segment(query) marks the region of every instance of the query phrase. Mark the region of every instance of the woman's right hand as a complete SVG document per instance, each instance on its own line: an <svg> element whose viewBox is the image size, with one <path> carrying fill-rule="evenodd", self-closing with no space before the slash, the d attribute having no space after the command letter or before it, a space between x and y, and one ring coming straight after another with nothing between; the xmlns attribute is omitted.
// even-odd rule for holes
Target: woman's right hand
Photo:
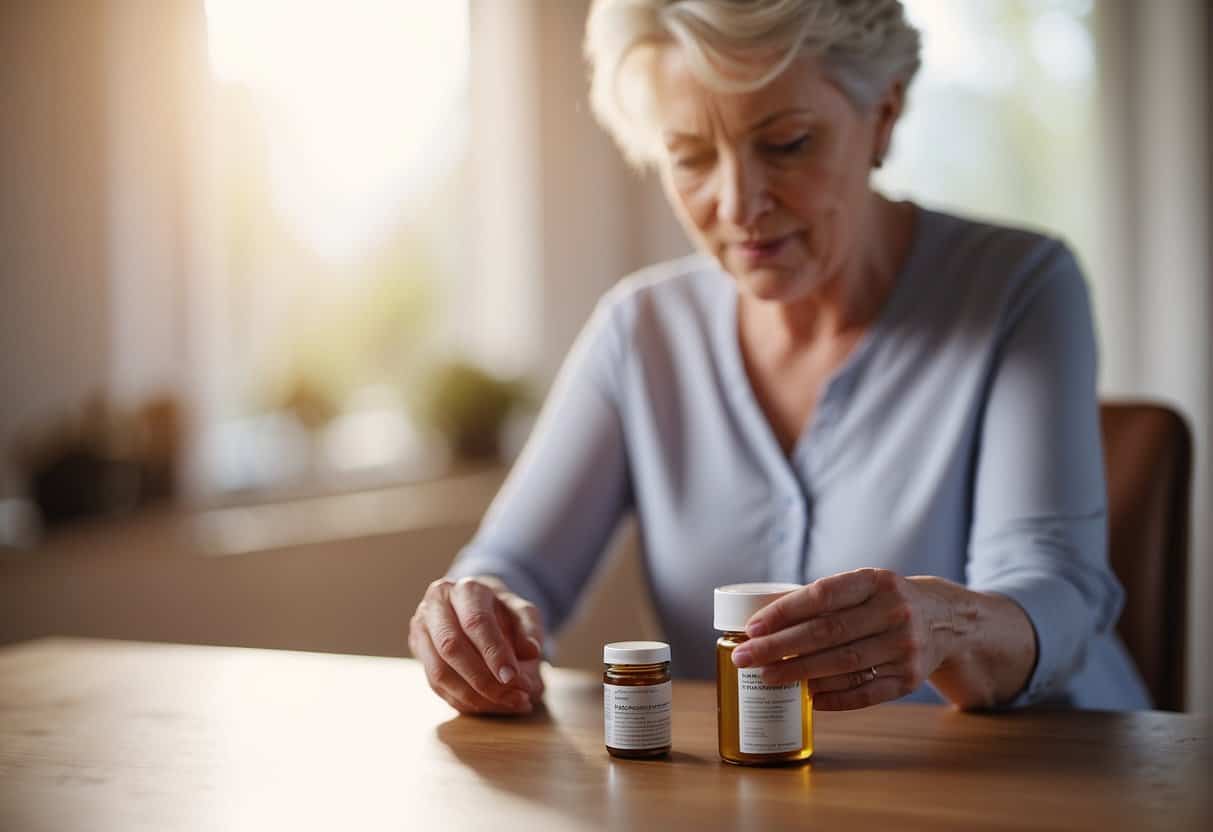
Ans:
<svg viewBox="0 0 1213 832"><path fill-rule="evenodd" d="M457 711L468 714L528 714L542 697L544 686L538 670L542 654L543 630L539 608L512 592L495 576L465 577L456 582L443 578L431 583L410 622L409 645L414 656L422 662L431 688Z"/></svg>

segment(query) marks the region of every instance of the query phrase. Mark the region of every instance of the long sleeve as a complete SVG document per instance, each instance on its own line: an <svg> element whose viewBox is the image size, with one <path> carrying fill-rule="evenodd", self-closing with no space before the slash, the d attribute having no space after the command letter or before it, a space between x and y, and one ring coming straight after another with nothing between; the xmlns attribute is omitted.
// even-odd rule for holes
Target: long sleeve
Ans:
<svg viewBox="0 0 1213 832"><path fill-rule="evenodd" d="M568 616L630 500L629 476L618 398L618 373L627 356L623 346L619 292L609 293L600 303L564 363L527 444L472 541L465 547L447 575L453 578L482 574L493 574L541 609L548 632L556 632Z"/></svg>
<svg viewBox="0 0 1213 832"><path fill-rule="evenodd" d="M1019 285L1017 297L1011 299L994 357L989 392L981 418L973 494L973 522L967 574L970 588L1007 595L1025 610L1036 632L1037 663L1026 686L1011 706L1059 698L1064 685L1081 667L1094 637L1112 630L1123 603L1123 591L1106 561L1106 496L1096 393L1096 347L1086 289L1077 264L1064 246L1051 241L1039 255L1031 277Z"/></svg>

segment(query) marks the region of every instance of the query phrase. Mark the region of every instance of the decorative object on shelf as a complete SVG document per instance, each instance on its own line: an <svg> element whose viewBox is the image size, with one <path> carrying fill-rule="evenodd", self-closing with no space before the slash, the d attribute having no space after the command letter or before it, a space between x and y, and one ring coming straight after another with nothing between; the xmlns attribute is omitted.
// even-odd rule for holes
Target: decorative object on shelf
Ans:
<svg viewBox="0 0 1213 832"><path fill-rule="evenodd" d="M49 421L44 428L19 442L14 454L18 469L23 472L26 492L38 510L41 525L49 529L79 519L125 513L153 501L172 498L176 494L183 442L182 410L176 399L168 395L156 396L131 411L114 408L103 395L95 394L77 411Z"/></svg>
<svg viewBox="0 0 1213 832"><path fill-rule="evenodd" d="M500 460L502 454L502 434L507 421L516 408L526 405L533 399L524 381L502 379L467 361L457 360L437 366L422 384L416 407L418 421L444 438L456 459L472 461Z"/></svg>

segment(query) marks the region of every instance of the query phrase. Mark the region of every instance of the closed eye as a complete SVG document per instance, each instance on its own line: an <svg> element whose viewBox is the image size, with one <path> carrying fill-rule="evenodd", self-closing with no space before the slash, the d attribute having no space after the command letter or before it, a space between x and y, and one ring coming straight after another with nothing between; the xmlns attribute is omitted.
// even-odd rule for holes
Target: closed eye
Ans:
<svg viewBox="0 0 1213 832"><path fill-rule="evenodd" d="M810 138L809 133L787 142L781 143L769 143L764 145L764 149L770 152L780 155L793 155L803 150L808 146Z"/></svg>
<svg viewBox="0 0 1213 832"><path fill-rule="evenodd" d="M683 154L675 156L673 160L675 166L682 169L694 169L701 168L710 163L711 159L709 154L703 152L698 154Z"/></svg>

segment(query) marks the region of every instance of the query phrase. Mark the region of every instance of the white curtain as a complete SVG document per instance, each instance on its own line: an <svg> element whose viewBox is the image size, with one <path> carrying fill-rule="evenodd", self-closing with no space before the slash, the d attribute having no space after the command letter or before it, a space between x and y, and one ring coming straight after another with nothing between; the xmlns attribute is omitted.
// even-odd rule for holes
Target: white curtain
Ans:
<svg viewBox="0 0 1213 832"><path fill-rule="evenodd" d="M1190 710L1209 710L1213 700L1213 532L1210 522L1213 409L1213 254L1209 234L1213 226L1210 148L1209 52L1211 19L1209 6L1201 0L1170 0L1160 3L1142 3L1137 0L1101 0L1098 6L1103 64L1102 82L1105 135L1103 167L1109 179L1109 199L1104 209L1114 272L1104 281L1099 323L1104 363L1104 395L1154 398L1169 403L1185 415L1194 434L1196 454L1189 575L1188 700Z"/></svg>

